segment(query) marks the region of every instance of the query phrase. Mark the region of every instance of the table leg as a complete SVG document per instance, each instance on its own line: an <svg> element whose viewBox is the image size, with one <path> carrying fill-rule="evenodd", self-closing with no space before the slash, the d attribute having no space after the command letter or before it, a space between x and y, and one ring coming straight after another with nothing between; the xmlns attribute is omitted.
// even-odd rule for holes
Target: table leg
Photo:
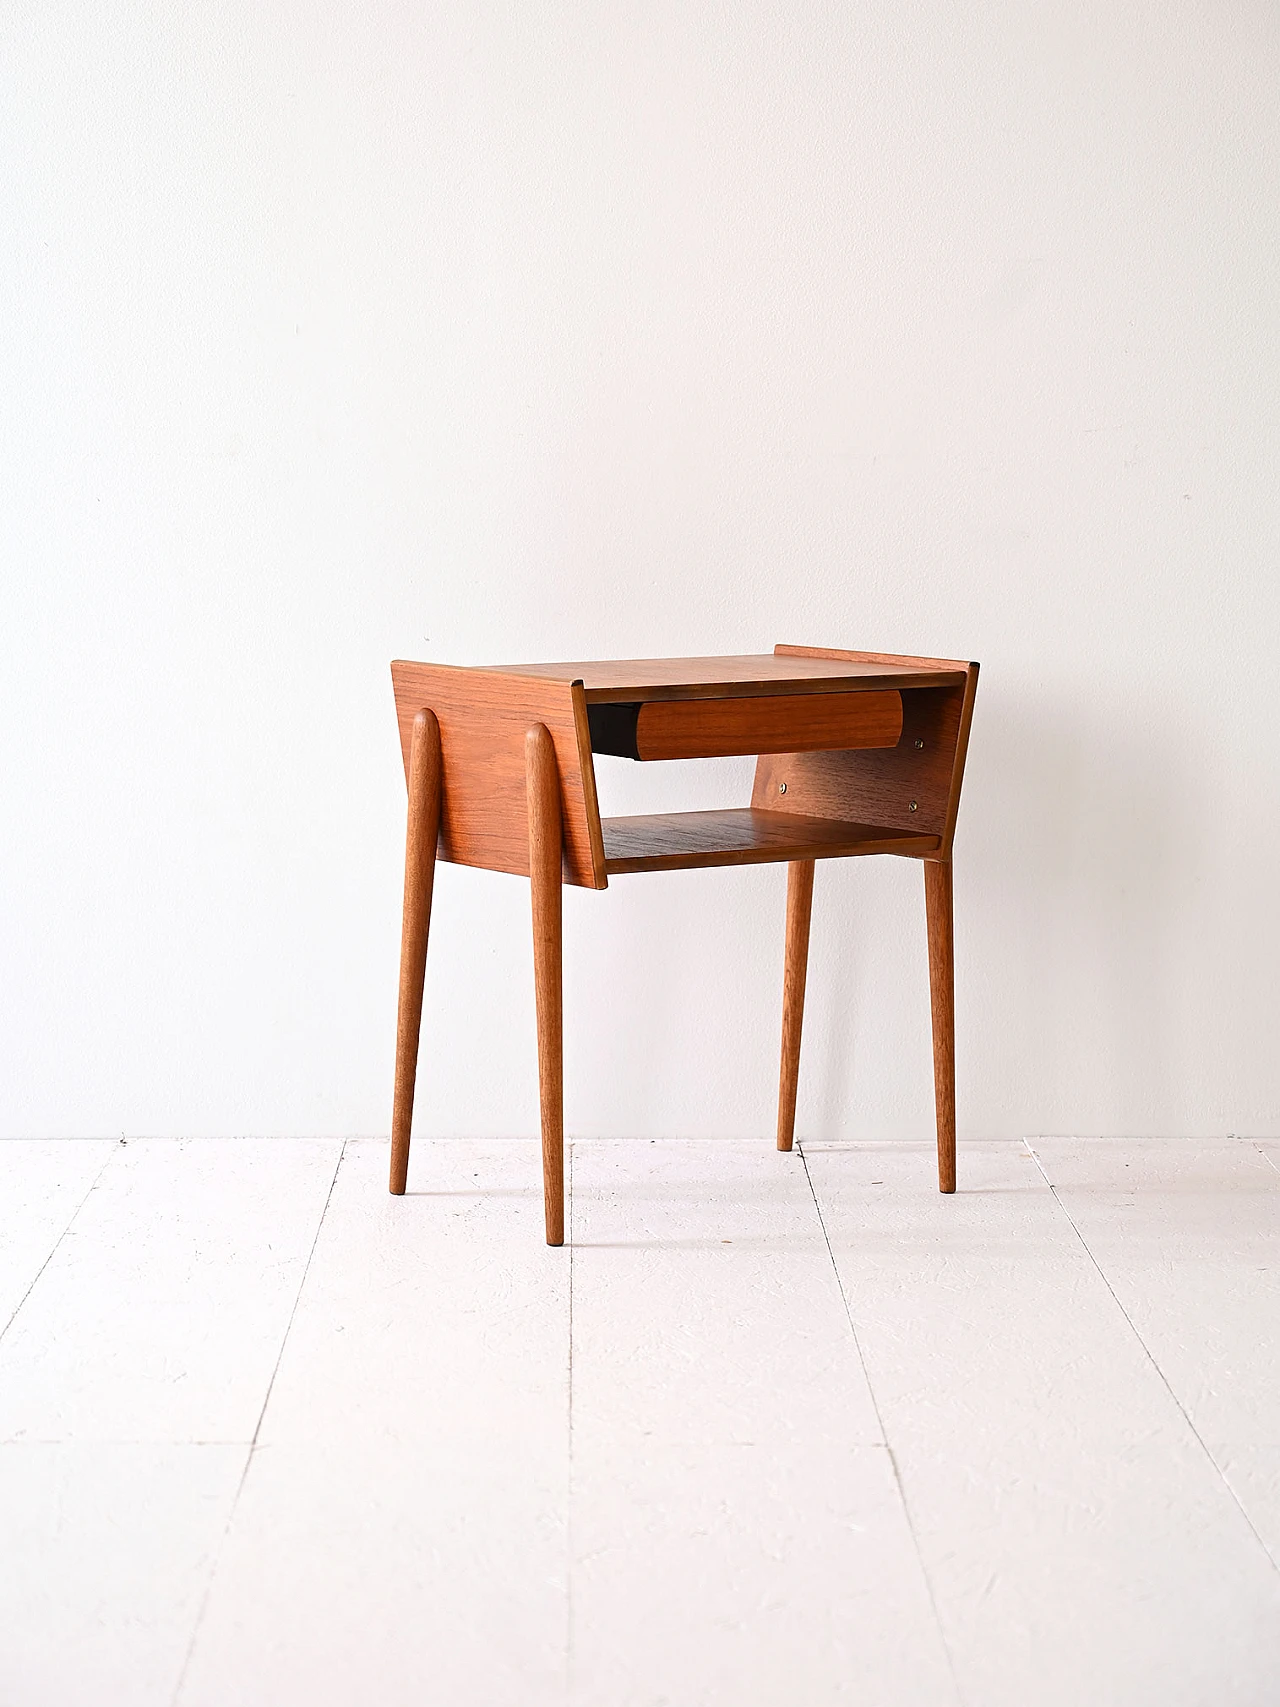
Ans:
<svg viewBox="0 0 1280 1707"><path fill-rule="evenodd" d="M952 875L951 862L925 861L924 866L932 1019L939 1188L942 1193L953 1193L956 1188L954 981Z"/></svg>
<svg viewBox="0 0 1280 1707"><path fill-rule="evenodd" d="M390 1174L390 1192L401 1196L406 1188L407 1172L420 1033L426 959L441 804L441 750L438 720L430 710L419 711L415 718L411 742L405 871Z"/></svg>
<svg viewBox="0 0 1280 1707"><path fill-rule="evenodd" d="M789 1152L793 1146L802 1026L806 984L815 860L807 859L790 862L788 868L782 1035L777 1131L777 1149Z"/></svg>
<svg viewBox="0 0 1280 1707"><path fill-rule="evenodd" d="M562 982L562 814L560 785L553 739L545 725L538 724L529 729L526 739L526 768L540 1096L546 1238L548 1245L561 1246L564 1238Z"/></svg>

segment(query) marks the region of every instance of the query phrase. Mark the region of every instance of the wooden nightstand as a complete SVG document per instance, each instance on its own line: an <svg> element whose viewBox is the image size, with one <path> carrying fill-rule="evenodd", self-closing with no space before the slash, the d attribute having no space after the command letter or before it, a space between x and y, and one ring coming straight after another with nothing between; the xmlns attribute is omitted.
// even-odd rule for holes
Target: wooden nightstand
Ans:
<svg viewBox="0 0 1280 1707"><path fill-rule="evenodd" d="M405 1191L435 859L531 877L547 1243L563 1244L563 1149L561 885L605 889L610 875L778 861L789 862L778 1149L792 1148L814 870L816 859L890 853L923 861L928 931L940 1190L955 1190L954 1007L951 852L979 665L939 659L782 646L765 655L462 668L415 662L393 662L392 674L409 795L390 1190ZM751 804L739 809L600 819L595 786L595 752L646 760L758 754Z"/></svg>

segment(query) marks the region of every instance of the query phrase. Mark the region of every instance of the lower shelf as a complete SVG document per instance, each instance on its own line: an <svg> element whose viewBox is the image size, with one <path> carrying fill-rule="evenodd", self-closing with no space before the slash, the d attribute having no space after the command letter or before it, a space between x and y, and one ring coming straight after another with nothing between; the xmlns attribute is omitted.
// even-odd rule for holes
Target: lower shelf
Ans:
<svg viewBox="0 0 1280 1707"><path fill-rule="evenodd" d="M608 818L602 820L606 870L609 875L641 872L885 853L924 855L940 846L938 837L830 819L747 808Z"/></svg>

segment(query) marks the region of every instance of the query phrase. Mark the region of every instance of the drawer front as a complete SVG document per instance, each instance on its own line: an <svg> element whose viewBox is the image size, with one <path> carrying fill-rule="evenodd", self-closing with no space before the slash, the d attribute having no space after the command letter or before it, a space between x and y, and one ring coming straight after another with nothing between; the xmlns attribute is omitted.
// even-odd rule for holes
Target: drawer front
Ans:
<svg viewBox="0 0 1280 1707"><path fill-rule="evenodd" d="M639 706L590 707L593 749L646 760L656 760L893 747L901 735L903 713L899 691L854 691L834 693L647 702Z"/></svg>

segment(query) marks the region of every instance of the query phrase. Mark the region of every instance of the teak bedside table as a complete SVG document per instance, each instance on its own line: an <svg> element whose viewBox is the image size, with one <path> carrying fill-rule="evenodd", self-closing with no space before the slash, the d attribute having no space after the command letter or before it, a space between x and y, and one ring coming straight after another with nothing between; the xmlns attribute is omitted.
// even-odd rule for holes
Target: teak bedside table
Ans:
<svg viewBox="0 0 1280 1707"><path fill-rule="evenodd" d="M444 860L531 877L546 1233L548 1245L563 1244L562 882L604 890L610 875L778 861L789 862L777 1148L792 1148L814 871L816 859L893 853L923 861L928 934L940 1190L955 1190L954 1019L951 852L978 671L977 663L780 645L769 655L460 668L400 660L391 667L409 797L390 1180L392 1194L405 1191L435 860ZM759 754L749 808L600 819L593 762L595 752L646 760Z"/></svg>

